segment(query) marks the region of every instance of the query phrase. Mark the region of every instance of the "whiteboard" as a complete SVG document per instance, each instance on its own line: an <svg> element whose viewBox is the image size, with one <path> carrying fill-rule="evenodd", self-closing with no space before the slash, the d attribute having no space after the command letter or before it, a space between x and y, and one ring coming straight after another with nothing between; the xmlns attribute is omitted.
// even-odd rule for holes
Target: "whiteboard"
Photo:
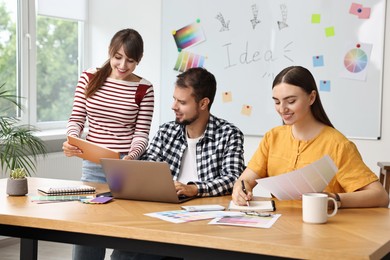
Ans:
<svg viewBox="0 0 390 260"><path fill-rule="evenodd" d="M214 74L217 80L217 93L210 113L232 122L242 130L245 135L261 136L271 128L282 124L282 120L275 111L272 96L272 80L284 67L298 65L308 68L314 75L325 110L334 126L349 138L379 139L381 135L382 76L383 70L385 20L385 0L360 1L318 0L287 0L283 1L267 0L198 0L194 1L182 0L162 0L162 33L161 112L160 119L164 122L174 120L174 115L171 110L173 89L177 75L189 67L204 67Z"/></svg>

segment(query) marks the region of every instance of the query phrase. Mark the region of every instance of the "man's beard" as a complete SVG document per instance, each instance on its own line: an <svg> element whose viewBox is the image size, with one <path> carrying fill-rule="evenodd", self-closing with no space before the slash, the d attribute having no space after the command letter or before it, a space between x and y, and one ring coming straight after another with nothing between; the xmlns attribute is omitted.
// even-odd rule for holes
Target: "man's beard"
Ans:
<svg viewBox="0 0 390 260"><path fill-rule="evenodd" d="M176 118L175 122L178 124L186 126L191 124L196 121L199 117L199 114L198 114L193 117L189 119L181 121Z"/></svg>

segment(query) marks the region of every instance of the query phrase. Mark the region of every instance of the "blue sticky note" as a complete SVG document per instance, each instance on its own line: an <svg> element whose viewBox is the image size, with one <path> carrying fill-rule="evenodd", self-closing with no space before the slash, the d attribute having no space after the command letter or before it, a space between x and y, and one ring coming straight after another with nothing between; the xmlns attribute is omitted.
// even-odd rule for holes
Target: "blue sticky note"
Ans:
<svg viewBox="0 0 390 260"><path fill-rule="evenodd" d="M322 55L317 55L319 56L313 56L313 66L316 67L324 66L324 59Z"/></svg>
<svg viewBox="0 0 390 260"><path fill-rule="evenodd" d="M331 84L330 80L321 80L320 83L320 91L323 91L330 92L330 82Z"/></svg>

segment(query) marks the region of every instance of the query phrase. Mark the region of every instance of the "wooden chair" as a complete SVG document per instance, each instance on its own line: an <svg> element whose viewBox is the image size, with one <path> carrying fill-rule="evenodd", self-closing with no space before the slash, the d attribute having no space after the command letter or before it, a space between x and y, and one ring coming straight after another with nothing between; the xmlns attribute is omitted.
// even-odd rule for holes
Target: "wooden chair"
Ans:
<svg viewBox="0 0 390 260"><path fill-rule="evenodd" d="M380 168L380 173L379 175L380 181L384 187L388 194L389 192L390 194L390 162L378 162L377 164Z"/></svg>

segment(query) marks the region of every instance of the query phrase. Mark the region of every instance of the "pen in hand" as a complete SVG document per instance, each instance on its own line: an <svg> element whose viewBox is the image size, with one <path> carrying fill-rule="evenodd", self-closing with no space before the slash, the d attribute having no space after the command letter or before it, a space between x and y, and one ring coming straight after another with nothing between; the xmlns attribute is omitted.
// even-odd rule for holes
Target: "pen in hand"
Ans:
<svg viewBox="0 0 390 260"><path fill-rule="evenodd" d="M245 194L246 196L247 194L247 189L246 191L244 180L241 180L242 190ZM250 206L248 199L246 202L248 207Z"/></svg>

